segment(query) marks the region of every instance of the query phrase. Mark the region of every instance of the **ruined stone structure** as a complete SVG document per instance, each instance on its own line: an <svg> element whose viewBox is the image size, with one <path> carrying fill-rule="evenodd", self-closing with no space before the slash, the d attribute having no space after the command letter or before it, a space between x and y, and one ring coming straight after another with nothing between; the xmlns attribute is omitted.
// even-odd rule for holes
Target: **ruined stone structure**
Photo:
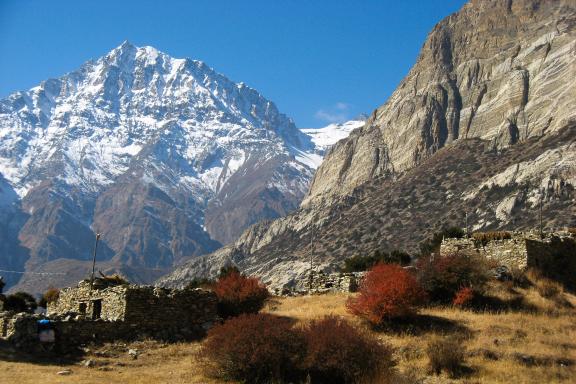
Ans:
<svg viewBox="0 0 576 384"><path fill-rule="evenodd" d="M464 252L472 252L480 254L510 269L523 269L531 267L538 268L546 275L564 283L568 289L576 290L576 238L573 232L563 232L547 233L542 239L539 233L533 232L511 232L511 239L493 240L489 241L484 244L471 238L455 238L443 239L440 248L440 256Z"/></svg>
<svg viewBox="0 0 576 384"><path fill-rule="evenodd" d="M293 296L311 294L319 294L333 292L356 292L363 277L366 272L361 272L345 273L341 272L333 273L326 273L322 271L316 272L312 275L312 282L309 277L303 284L305 288L297 290L284 288L285 289L275 289L274 294L281 296Z"/></svg>
<svg viewBox="0 0 576 384"><path fill-rule="evenodd" d="M127 340L144 337L150 337L173 340L192 339L202 335L219 319L217 313L217 297L213 292L201 289L187 289L181 290L113 283L104 279L97 279L92 287L89 281L81 281L78 286L61 290L58 299L48 304L47 316L7 312L0 313L0 338L21 346L32 346L38 343L38 320L45 318L49 320L50 327L55 331L57 344L78 345L90 342L104 342L122 339Z"/></svg>
<svg viewBox="0 0 576 384"><path fill-rule="evenodd" d="M357 291L360 281L364 274L364 272L348 273L332 273L328 274L323 272L319 272L312 275L311 293L341 292L353 292Z"/></svg>
<svg viewBox="0 0 576 384"><path fill-rule="evenodd" d="M217 318L217 299L214 293L203 289L191 289L177 290L147 286L142 286L123 284L106 284L101 279L91 288L90 281L82 281L75 287L62 289L57 300L48 304L47 316L64 315L70 313L78 314L85 319L121 322L143 326L147 328L161 328L189 326L207 327Z"/></svg>

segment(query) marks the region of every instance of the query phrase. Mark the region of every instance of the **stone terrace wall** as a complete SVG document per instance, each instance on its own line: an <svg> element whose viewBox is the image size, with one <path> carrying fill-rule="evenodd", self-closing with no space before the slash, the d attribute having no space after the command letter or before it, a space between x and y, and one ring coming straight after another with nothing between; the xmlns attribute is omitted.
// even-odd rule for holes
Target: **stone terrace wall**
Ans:
<svg viewBox="0 0 576 384"><path fill-rule="evenodd" d="M443 239L440 249L440 254L445 255L468 251L476 252L490 259L498 261L500 265L504 265L510 268L517 268L536 267L549 277L564 283L566 287L572 290L576 290L576 238L570 232L561 232L549 233L542 239L537 232L514 232L511 239L490 241L484 246L477 244L471 239L466 238L458 239Z"/></svg>

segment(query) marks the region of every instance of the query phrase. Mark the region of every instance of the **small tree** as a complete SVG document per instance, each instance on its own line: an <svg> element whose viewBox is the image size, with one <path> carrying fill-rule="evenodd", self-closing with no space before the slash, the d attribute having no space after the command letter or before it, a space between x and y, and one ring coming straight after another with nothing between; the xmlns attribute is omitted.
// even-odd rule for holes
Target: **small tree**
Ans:
<svg viewBox="0 0 576 384"><path fill-rule="evenodd" d="M420 244L420 251L422 255L429 255L438 251L442 242L443 238L464 238L465 234L464 230L458 227L453 226L442 229L443 230L432 235L432 237L425 241Z"/></svg>
<svg viewBox="0 0 576 384"><path fill-rule="evenodd" d="M38 306L34 297L26 292L18 292L13 294L6 297L4 304L4 309L6 310L18 312L28 312L32 313L36 310Z"/></svg>
<svg viewBox="0 0 576 384"><path fill-rule="evenodd" d="M372 324L377 325L394 318L402 317L414 314L417 307L425 301L426 295L414 276L408 271L397 265L378 264L369 271L361 283L358 296L350 298L347 303L347 307L350 312L366 319Z"/></svg>
<svg viewBox="0 0 576 384"><path fill-rule="evenodd" d="M232 271L223 277L219 278L213 288L218 298L218 309L221 316L226 317L236 316L245 313L257 313L263 306L269 295L267 288L256 278L252 277L247 277L235 271Z"/></svg>
<svg viewBox="0 0 576 384"><path fill-rule="evenodd" d="M38 306L42 308L47 308L47 305L58 300L60 292L60 290L56 288L52 287L50 287L43 295L39 302L38 301Z"/></svg>

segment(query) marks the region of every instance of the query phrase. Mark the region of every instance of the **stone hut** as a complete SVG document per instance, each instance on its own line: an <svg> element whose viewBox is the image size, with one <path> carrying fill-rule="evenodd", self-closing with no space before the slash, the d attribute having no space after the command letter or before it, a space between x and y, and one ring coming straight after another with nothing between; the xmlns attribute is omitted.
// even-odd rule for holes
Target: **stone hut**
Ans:
<svg viewBox="0 0 576 384"><path fill-rule="evenodd" d="M26 313L0 312L0 340L5 340L18 347L32 349L40 347L41 321L54 331L56 345L63 350L67 348L91 342L105 342L149 337L170 340L194 339L204 334L215 322L219 321L217 310L217 297L213 292L201 289L171 289L132 285L120 279L98 278L91 284L89 280L82 281L75 287L61 289L56 300L48 304L46 316Z"/></svg>
<svg viewBox="0 0 576 384"><path fill-rule="evenodd" d="M96 279L93 285L89 280L84 280L75 287L62 289L59 294L58 299L48 304L47 317L62 316L69 314L75 314L87 320L101 320L115 322L121 322L138 325L144 328L164 328L189 326L193 325L205 328L209 327L217 318L217 298L213 292L201 289L185 289L181 290L144 286L131 285L126 283L120 283L106 279Z"/></svg>

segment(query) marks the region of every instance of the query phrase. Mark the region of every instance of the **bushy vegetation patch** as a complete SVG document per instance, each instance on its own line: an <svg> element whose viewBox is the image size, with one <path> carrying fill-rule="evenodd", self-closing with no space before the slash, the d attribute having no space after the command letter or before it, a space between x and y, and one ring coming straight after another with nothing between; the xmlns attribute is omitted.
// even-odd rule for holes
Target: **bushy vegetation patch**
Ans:
<svg viewBox="0 0 576 384"><path fill-rule="evenodd" d="M367 271L375 265L380 263L389 264L409 265L412 259L409 253L399 250L394 250L388 253L376 250L372 256L354 256L345 260L343 272L354 272Z"/></svg>
<svg viewBox="0 0 576 384"><path fill-rule="evenodd" d="M43 308L47 308L47 304L57 301L59 297L60 291L59 289L52 287L51 287L44 293L42 297L38 303L38 306Z"/></svg>
<svg viewBox="0 0 576 384"><path fill-rule="evenodd" d="M327 316L322 319L314 321L304 329L304 335L306 342L306 354L302 366L313 383L354 383L376 377L381 377L389 374L389 369L393 365L390 348L382 344L377 340L365 333L361 332L339 317Z"/></svg>
<svg viewBox="0 0 576 384"><path fill-rule="evenodd" d="M438 337L431 340L427 346L426 351L429 361L429 365L432 372L439 375L443 370L453 377L457 376L462 372L465 359L465 348L461 340L453 336L448 336L446 337Z"/></svg>
<svg viewBox="0 0 576 384"><path fill-rule="evenodd" d="M218 311L221 316L225 318L247 313L256 313L263 307L266 300L269 296L268 290L257 278L245 276L236 271L231 271L218 279L212 288L218 298Z"/></svg>
<svg viewBox="0 0 576 384"><path fill-rule="evenodd" d="M475 232L472 236L476 246L486 246L490 241L511 239L512 236L510 232L504 231L493 231L489 232Z"/></svg>
<svg viewBox="0 0 576 384"><path fill-rule="evenodd" d="M458 307L462 307L462 308L471 306L476 295L473 289L469 287L464 287L459 290L456 293L453 300L453 304Z"/></svg>
<svg viewBox="0 0 576 384"><path fill-rule="evenodd" d="M347 307L350 312L367 320L374 325L379 325L389 320L400 317L405 317L414 314L418 306L424 303L426 299L426 294L412 273L397 265L385 264L378 264L371 269L366 275L361 283L358 296L350 298L347 303Z"/></svg>
<svg viewBox="0 0 576 384"><path fill-rule="evenodd" d="M206 362L206 372L215 377L249 383L292 382L335 383L353 383L390 374L389 370L393 364L391 349L366 333L359 331L341 318L330 316L314 321L303 327L295 327L289 319L266 314L243 314L211 329L200 353L200 357Z"/></svg>
<svg viewBox="0 0 576 384"><path fill-rule="evenodd" d="M4 309L8 311L21 312L27 312L32 313L36 310L38 306L34 297L26 292L16 292L16 293L6 296L4 303Z"/></svg>
<svg viewBox="0 0 576 384"><path fill-rule="evenodd" d="M208 361L207 370L210 375L221 378L251 383L261 383L278 382L298 376L299 369L305 349L304 340L300 331L293 328L292 322L288 319L265 314L245 314L228 320L210 330L200 355Z"/></svg>
<svg viewBox="0 0 576 384"><path fill-rule="evenodd" d="M441 231L434 234L427 240L421 243L420 244L420 253L425 256L430 255L434 253L439 251L441 243L444 238L464 238L465 234L464 230L459 227L452 226L445 228Z"/></svg>
<svg viewBox="0 0 576 384"><path fill-rule="evenodd" d="M486 283L490 278L490 269L487 259L474 255L456 254L441 257L437 256L433 257L421 257L417 263L418 279L421 285L427 293L432 302L441 303L448 303L452 302L457 292L464 287L472 288L475 292L482 292Z"/></svg>

